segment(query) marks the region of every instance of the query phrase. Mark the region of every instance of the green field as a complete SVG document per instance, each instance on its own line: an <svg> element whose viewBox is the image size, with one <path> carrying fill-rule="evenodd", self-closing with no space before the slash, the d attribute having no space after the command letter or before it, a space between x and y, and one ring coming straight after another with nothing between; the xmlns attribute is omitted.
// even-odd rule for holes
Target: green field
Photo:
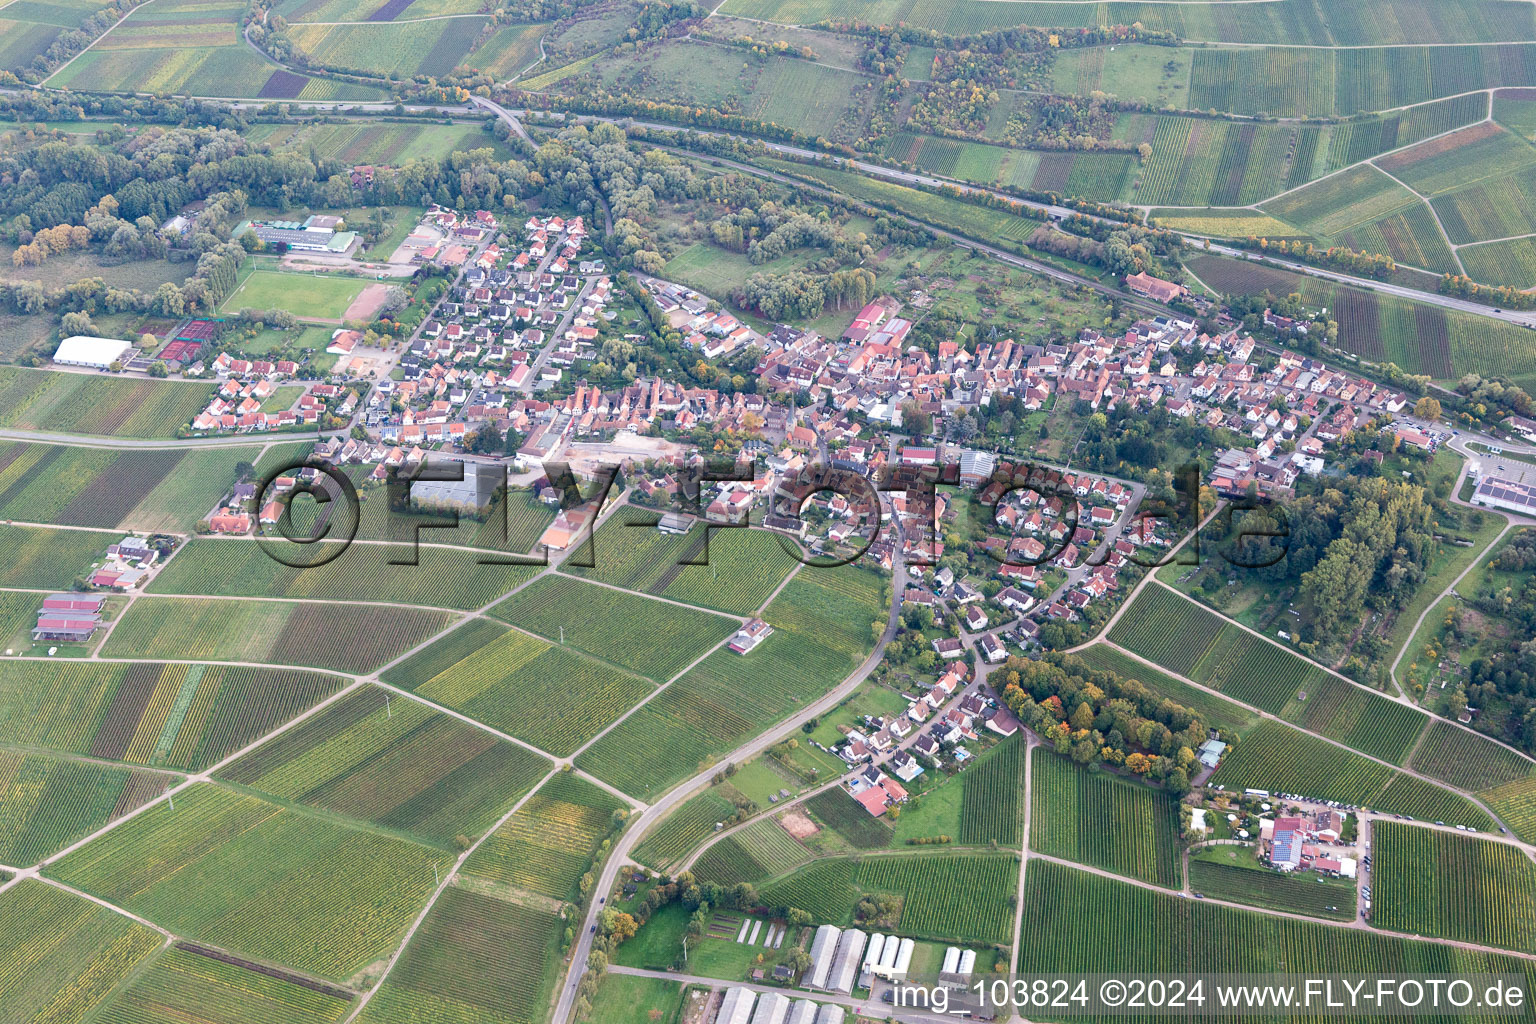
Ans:
<svg viewBox="0 0 1536 1024"><path fill-rule="evenodd" d="M1353 884L1326 882L1309 872L1293 874L1223 862L1217 858L1225 856L1247 856L1246 850L1240 854L1226 854L1227 850L1237 850L1242 848L1218 846L1206 849L1188 862L1188 888L1212 898L1290 913L1347 921L1354 918L1356 910L1356 894Z"/></svg>
<svg viewBox="0 0 1536 1024"><path fill-rule="evenodd" d="M729 619L597 585L553 573L539 579L493 609L492 613L519 627L662 683L667 681L736 631L738 625Z"/></svg>
<svg viewBox="0 0 1536 1024"><path fill-rule="evenodd" d="M0 427L17 429L132 438L170 438L206 406L214 391L211 385L204 383L117 377L103 374L66 372L0 367Z"/></svg>
<svg viewBox="0 0 1536 1024"><path fill-rule="evenodd" d="M0 1003L9 1021L78 1021L87 1019L119 984L129 977L163 944L160 934L113 911L39 881L29 879L0 894L0 917L7 925L0 929L0 961L6 968L0 975Z"/></svg>
<svg viewBox="0 0 1536 1024"><path fill-rule="evenodd" d="M554 775L479 847L462 868L465 875L515 887L557 900L576 900L579 880L590 866L600 843L614 831L614 812L627 809L623 801L568 770Z"/></svg>
<svg viewBox="0 0 1536 1024"><path fill-rule="evenodd" d="M873 625L882 614L886 581L869 571L851 566L831 570L806 568L789 582L762 615L776 630L745 657L722 648L706 658L612 730L579 757L579 764L596 776L644 800L711 763L720 754L830 691L862 661L875 640Z"/></svg>
<svg viewBox="0 0 1536 1024"><path fill-rule="evenodd" d="M682 984L661 979L605 974L592 1003L591 1020L612 1024L677 1024L684 1004Z"/></svg>
<svg viewBox="0 0 1536 1024"><path fill-rule="evenodd" d="M360 605L342 607L325 603L176 598L147 598L136 601L125 613L108 640L104 652L115 658L173 658L289 664L360 674L379 668L447 626L451 620L449 613L423 609Z"/></svg>
<svg viewBox="0 0 1536 1024"><path fill-rule="evenodd" d="M397 966L358 1019L361 1024L479 1024L486 1021L532 1024L543 1021L560 962L559 945L565 924L548 909L504 900L489 894L450 886L436 903L402 955Z"/></svg>
<svg viewBox="0 0 1536 1024"><path fill-rule="evenodd" d="M764 818L714 844L694 862L691 869L696 877L729 886L742 882L756 882L786 873L813 857L811 851L793 837L773 818Z"/></svg>
<svg viewBox="0 0 1536 1024"><path fill-rule="evenodd" d="M467 610L484 607L536 573L536 568L480 563L484 555L456 549L375 544L352 544L325 564L310 568L292 568L277 561L255 540L194 538L178 553L149 587L152 593L297 598L359 602L388 602ZM316 555L315 549L337 547L327 542L309 546L305 554Z"/></svg>
<svg viewBox="0 0 1536 1024"><path fill-rule="evenodd" d="M548 760L406 697L386 701L386 690L371 686L357 690L218 772L218 777L288 801L294 801L403 832L423 842L451 849L462 836L474 840L487 831L552 765Z"/></svg>
<svg viewBox="0 0 1536 1024"><path fill-rule="evenodd" d="M587 579L739 616L753 615L796 565L796 559L783 549L780 536L760 530L694 528L681 537L662 533L652 526L659 513L627 506L610 517L593 535L589 558L583 553L572 554L562 566L562 570Z"/></svg>
<svg viewBox="0 0 1536 1024"><path fill-rule="evenodd" d="M267 270L255 270L248 274L224 302L222 308L226 313L244 309L284 309L301 318L336 321L341 320L349 306L371 282L365 279L334 274L306 274Z"/></svg>
<svg viewBox="0 0 1536 1024"><path fill-rule="evenodd" d="M1084 771L1053 752L1040 747L1033 754L1030 847L1050 855L1085 863L1170 888L1180 885L1179 803L1167 794L1112 777L1106 773Z"/></svg>
<svg viewBox="0 0 1536 1024"><path fill-rule="evenodd" d="M1134 44L1063 49L1055 57L1052 68L1052 88L1059 93L1087 96L1096 91L1106 92L1126 100L1146 102L1157 108L1168 106L1183 109L1191 107L1189 94L1191 57L1197 59L1204 51L1171 50L1165 47ZM1211 104L1197 103L1195 107L1206 110Z"/></svg>
<svg viewBox="0 0 1536 1024"><path fill-rule="evenodd" d="M188 949L175 947L167 950L147 971L136 977L126 989L116 995L96 1019L101 1024L143 1024L148 1021L196 1020L202 1024L331 1024L344 1019L351 1005L347 999Z"/></svg>
<svg viewBox="0 0 1536 1024"><path fill-rule="evenodd" d="M131 665L77 661L53 664L41 661L0 662L0 742L152 766L202 771L336 693L342 683L338 677L289 669L141 663Z"/></svg>
<svg viewBox="0 0 1536 1024"><path fill-rule="evenodd" d="M1527 778L1536 768L1531 759L1476 733L1436 718L1423 741L1414 752L1408 766L1419 772L1444 781L1464 790L1477 791L1488 789Z"/></svg>
<svg viewBox="0 0 1536 1024"><path fill-rule="evenodd" d="M179 795L174 809L159 803L96 841L52 865L49 875L164 924L179 934L341 981L395 948L434 887L433 865L447 862L447 854L375 832L347 827L312 813L279 806L215 786L198 786Z"/></svg>
<svg viewBox="0 0 1536 1024"><path fill-rule="evenodd" d="M489 40L469 55L464 62L469 66L488 73L500 80L510 79L520 74L539 58L541 36L551 28L550 23L534 23L508 25L498 29Z"/></svg>
<svg viewBox="0 0 1536 1024"><path fill-rule="evenodd" d="M570 754L652 691L652 685L640 678L526 634L475 619L384 674L384 678L424 698L454 709L560 756Z"/></svg>
<svg viewBox="0 0 1536 1024"><path fill-rule="evenodd" d="M1516 846L1397 822L1379 821L1374 825L1373 918L1378 927L1487 945L1529 953L1536 949L1536 865Z"/></svg>
<svg viewBox="0 0 1536 1024"><path fill-rule="evenodd" d="M1468 276L1481 283L1524 289L1536 287L1536 241L1527 237L1464 247L1457 251Z"/></svg>
<svg viewBox="0 0 1536 1024"><path fill-rule="evenodd" d="M852 848L866 850L881 849L891 844L892 828L883 817L873 817L841 787L834 787L806 801L802 806L822 825L838 835Z"/></svg>
<svg viewBox="0 0 1536 1024"><path fill-rule="evenodd" d="M0 586L52 590L69 590L76 578L105 555L106 548L120 538L119 534L83 531L0 525L0 549L6 552L5 562L0 565Z"/></svg>
<svg viewBox="0 0 1536 1024"><path fill-rule="evenodd" d="M4 813L0 815L0 863L21 866L31 866L150 800L181 779L157 773L128 770L40 755L0 750L0 793L5 793Z"/></svg>
<svg viewBox="0 0 1536 1024"><path fill-rule="evenodd" d="M1479 795L1509 828L1527 842L1536 842L1536 777L1528 777L1486 790Z"/></svg>
<svg viewBox="0 0 1536 1024"><path fill-rule="evenodd" d="M1359 972L1432 976L1436 972L1510 971L1530 976L1529 965L1516 959L1290 917L1258 914L1121 883L1060 864L1031 863L1023 896L1024 919L1018 971L1025 974L1057 972L1128 973L1318 973ZM1328 1020L1366 1020L1370 1017L1330 1011ZM1191 1016L1199 1021L1220 1019L1215 1013Z"/></svg>
<svg viewBox="0 0 1536 1024"><path fill-rule="evenodd" d="M321 24L298 24L291 26L290 33L296 48L302 51L318 66L379 76L446 75L463 62L473 41L485 22L477 18L452 18L448 19L327 25Z"/></svg>
<svg viewBox="0 0 1536 1024"><path fill-rule="evenodd" d="M1402 263L1438 272L1451 272L1456 270L1449 246L1436 224L1430 210L1420 198L1367 163L1328 177L1266 204L1262 209L1325 243L1345 245L1355 250L1389 255Z"/></svg>
<svg viewBox="0 0 1536 1024"><path fill-rule="evenodd" d="M371 119L335 124L311 124L299 125L257 124L247 130L246 135L254 141L272 146L274 150L316 155L339 160L350 166L360 164L399 166L412 160L429 159L445 160L451 153L489 147L496 151L499 157L507 155L506 147L489 133L470 125L392 123ZM415 220L411 219L406 226L414 226Z"/></svg>
<svg viewBox="0 0 1536 1024"><path fill-rule="evenodd" d="M108 449L15 442L0 444L0 519L110 529L121 524L128 528L190 530L234 484L235 463L254 460L259 449L245 446L197 451L182 449Z"/></svg>
<svg viewBox="0 0 1536 1024"><path fill-rule="evenodd" d="M723 821L733 813L735 807L715 789L710 789L686 801L649 832L633 852L633 859L648 866L665 869L683 858L713 833L716 824Z"/></svg>

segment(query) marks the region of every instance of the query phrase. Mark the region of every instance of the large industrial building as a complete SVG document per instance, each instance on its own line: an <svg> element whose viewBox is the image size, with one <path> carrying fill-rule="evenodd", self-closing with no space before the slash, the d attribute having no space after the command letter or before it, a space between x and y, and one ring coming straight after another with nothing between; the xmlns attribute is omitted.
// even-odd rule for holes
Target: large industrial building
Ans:
<svg viewBox="0 0 1536 1024"><path fill-rule="evenodd" d="M716 1024L749 1024L756 997L755 992L743 987L733 987L726 992L716 1018Z"/></svg>
<svg viewBox="0 0 1536 1024"><path fill-rule="evenodd" d="M825 986L828 991L851 993L854 983L857 979L866 938L865 933L857 929L847 929L841 936Z"/></svg>
<svg viewBox="0 0 1536 1024"><path fill-rule="evenodd" d="M756 1010L751 1019L751 1024L786 1024L791 1007L791 1002L788 997L780 993L767 993L760 996L758 1000Z"/></svg>
<svg viewBox="0 0 1536 1024"><path fill-rule="evenodd" d="M837 945L841 932L836 926L824 925L817 929L810 951L811 965L803 979L805 986L812 989L825 989L832 968Z"/></svg>
<svg viewBox="0 0 1536 1024"><path fill-rule="evenodd" d="M1472 496L1473 503L1502 509L1529 516L1536 516L1536 487L1522 482L1496 476L1485 476L1480 479Z"/></svg>
<svg viewBox="0 0 1536 1024"><path fill-rule="evenodd" d="M61 342L52 359L57 364L89 367L100 369L108 368L112 363L121 361L133 346L128 341L88 336L70 336Z"/></svg>
<svg viewBox="0 0 1536 1024"><path fill-rule="evenodd" d="M249 220L238 226L230 237L238 239L248 231L253 232L262 243L272 246L282 245L291 251L311 252L344 255L353 247L357 237L356 232L335 230L334 225L340 222L332 217L316 216L302 222Z"/></svg>

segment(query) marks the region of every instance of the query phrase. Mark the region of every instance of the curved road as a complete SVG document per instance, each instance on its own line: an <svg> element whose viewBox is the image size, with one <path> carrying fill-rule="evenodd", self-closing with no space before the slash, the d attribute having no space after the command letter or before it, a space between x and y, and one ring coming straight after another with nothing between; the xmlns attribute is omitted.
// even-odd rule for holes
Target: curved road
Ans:
<svg viewBox="0 0 1536 1024"><path fill-rule="evenodd" d="M718 766L753 756L789 735L804 722L833 708L869 677L882 660L885 647L896 635L907 575L898 540L892 583L893 591L886 627L868 658L836 688L777 726L753 738L720 759L716 763L670 791L638 815L622 833L608 856L593 891L600 898L613 890L621 867L628 863L628 855L645 831L689 798L708 786ZM559 1024L569 1019L573 1009L580 980L584 974L594 935L592 929L604 905L593 899L579 927L566 978L562 984L552 1020Z"/></svg>

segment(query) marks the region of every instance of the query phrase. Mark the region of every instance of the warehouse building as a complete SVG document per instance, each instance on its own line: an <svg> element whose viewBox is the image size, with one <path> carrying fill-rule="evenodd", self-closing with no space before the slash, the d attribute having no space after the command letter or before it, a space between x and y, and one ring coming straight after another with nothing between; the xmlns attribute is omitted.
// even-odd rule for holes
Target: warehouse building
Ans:
<svg viewBox="0 0 1536 1024"><path fill-rule="evenodd" d="M816 1018L816 1024L844 1024L846 1012L842 1006L827 1004L822 1006Z"/></svg>
<svg viewBox="0 0 1536 1024"><path fill-rule="evenodd" d="M311 218L306 222L249 220L237 227L231 237L237 240L248 231L254 233L261 242L270 246L285 246L290 251L325 253L342 256L353 247L357 237L356 232L346 231L339 232L329 225L331 218Z"/></svg>
<svg viewBox="0 0 1536 1024"><path fill-rule="evenodd" d="M810 951L811 965L803 980L806 987L813 989L824 989L831 970L837 945L841 932L836 926L824 925L817 929Z"/></svg>
<svg viewBox="0 0 1536 1024"><path fill-rule="evenodd" d="M785 1024L814 1024L818 1008L818 1004L806 999L796 1001Z"/></svg>
<svg viewBox="0 0 1536 1024"><path fill-rule="evenodd" d="M716 1019L716 1024L749 1024L756 997L752 991L743 987L733 987L726 992Z"/></svg>
<svg viewBox="0 0 1536 1024"><path fill-rule="evenodd" d="M758 1000L756 1010L751 1019L751 1024L786 1024L791 1006L789 998L780 993L768 993L762 995Z"/></svg>
<svg viewBox="0 0 1536 1024"><path fill-rule="evenodd" d="M53 361L58 364L104 369L108 368L112 363L121 361L132 347L128 341L87 336L71 336L61 342L53 357Z"/></svg>
<svg viewBox="0 0 1536 1024"><path fill-rule="evenodd" d="M829 991L850 993L857 978L866 939L866 934L857 929L849 929L842 934L825 987Z"/></svg>
<svg viewBox="0 0 1536 1024"><path fill-rule="evenodd" d="M1502 509L1524 515L1536 516L1536 487L1522 482L1496 476L1486 476L1479 480L1472 497L1473 503Z"/></svg>

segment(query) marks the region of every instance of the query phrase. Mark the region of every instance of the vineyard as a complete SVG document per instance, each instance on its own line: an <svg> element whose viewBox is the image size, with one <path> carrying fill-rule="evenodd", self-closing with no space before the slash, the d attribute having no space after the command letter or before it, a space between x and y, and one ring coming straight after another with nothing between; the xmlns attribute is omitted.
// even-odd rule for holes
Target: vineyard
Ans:
<svg viewBox="0 0 1536 1024"><path fill-rule="evenodd" d="M162 945L160 934L111 910L44 883L29 878L0 894L0 965L0 1005L8 1021L80 1021L88 1018L110 993Z"/></svg>
<svg viewBox="0 0 1536 1024"><path fill-rule="evenodd" d="M1309 873L1289 874L1222 863L1197 857L1189 861L1188 887L1213 898L1291 913L1346 921L1354 919L1356 908L1356 895L1353 885L1323 883Z"/></svg>
<svg viewBox="0 0 1536 1024"><path fill-rule="evenodd" d="M94 1019L100 1024L153 1024L160 1021L195 1020L203 1024L325 1024L342 1020L350 1008L350 1000L175 946L164 953L147 971L140 975Z"/></svg>
<svg viewBox="0 0 1536 1024"><path fill-rule="evenodd" d="M551 912L458 887L449 887L435 904L387 980L358 1020L360 1024L478 1024L485 1021L531 1024L543 1021L560 958L557 946L566 924Z"/></svg>
<svg viewBox="0 0 1536 1024"><path fill-rule="evenodd" d="M3 811L0 815L0 863L22 866L32 865L157 796L180 779L176 777L0 750L0 794L4 794Z"/></svg>
<svg viewBox="0 0 1536 1024"><path fill-rule="evenodd" d="M1020 798L1023 791L1023 742L1016 740L1006 740L989 756L982 759L961 777L961 812L958 842L964 845L985 845L993 842L1002 847L1019 847L1021 840Z"/></svg>
<svg viewBox="0 0 1536 1024"><path fill-rule="evenodd" d="M47 663L18 661L0 664L0 741L116 760L199 772L337 692L341 684L339 677L284 669L156 664L117 665L101 662Z"/></svg>
<svg viewBox="0 0 1536 1024"><path fill-rule="evenodd" d="M1423 741L1414 753L1409 766L1416 771L1447 782L1463 790L1477 791L1493 788L1528 777L1536 765L1519 753L1463 728L1459 728L1443 720L1435 719Z"/></svg>
<svg viewBox="0 0 1536 1024"><path fill-rule="evenodd" d="M1409 814L1417 817L1482 827L1490 824L1486 815L1458 795L1303 733L1272 722L1265 722L1228 751L1212 782L1230 789L1256 788L1322 799L1330 799L1383 812Z"/></svg>
<svg viewBox="0 0 1536 1024"><path fill-rule="evenodd" d="M803 909L819 922L840 924L848 921L861 890L854 885L855 863L845 857L816 860L778 881L763 887L760 897L765 906Z"/></svg>
<svg viewBox="0 0 1536 1024"><path fill-rule="evenodd" d="M1481 798L1511 830L1527 842L1536 843L1536 776L1504 784L1479 794Z"/></svg>
<svg viewBox="0 0 1536 1024"><path fill-rule="evenodd" d="M1536 865L1516 846L1397 822L1379 821L1374 825L1375 855L1373 918L1380 927L1526 952L1536 951Z"/></svg>
<svg viewBox="0 0 1536 1024"><path fill-rule="evenodd" d="M391 666L380 675L382 679L408 690L413 690L472 655L482 647L506 633L505 627L483 618L472 618L403 661Z"/></svg>
<svg viewBox="0 0 1536 1024"><path fill-rule="evenodd" d="M867 570L846 567L833 570L804 570L791 580L763 615L776 630L746 657L718 649L622 722L581 755L579 766L642 800L703 768L722 752L823 695L851 672L873 644L872 624L880 614L883 580Z"/></svg>
<svg viewBox="0 0 1536 1024"><path fill-rule="evenodd" d="M1165 794L1099 773L1086 772L1053 752L1040 748L1033 753L1030 847L1045 854L1084 863L1167 887L1179 885L1180 827L1178 802Z"/></svg>
<svg viewBox="0 0 1536 1024"><path fill-rule="evenodd" d="M737 629L735 621L563 576L552 574L540 578L492 610L494 614L522 628L554 640L638 674L664 683Z"/></svg>
<svg viewBox="0 0 1536 1024"><path fill-rule="evenodd" d="M399 677L413 681L432 668L437 672L411 687L417 695L463 713L560 756L570 754L652 691L651 683L521 632L471 623L443 639L449 650L441 654L432 646L401 666ZM467 649L469 653L441 668L451 656Z"/></svg>
<svg viewBox="0 0 1536 1024"><path fill-rule="evenodd" d="M93 561L103 556L107 547L121 538L115 534L0 525L0 550L6 551L6 558L0 565L0 586L52 590L69 590L77 576L85 572Z"/></svg>
<svg viewBox="0 0 1536 1024"><path fill-rule="evenodd" d="M214 391L211 384L59 372L0 366L0 427L39 431L135 438L170 438L206 406Z"/></svg>
<svg viewBox="0 0 1536 1024"><path fill-rule="evenodd" d="M1322 675L1301 706L1300 724L1369 755L1395 763L1401 763L1419 736L1429 724L1427 717L1414 708L1330 676Z"/></svg>
<svg viewBox="0 0 1536 1024"><path fill-rule="evenodd" d="M251 956L266 959L341 981L395 948L434 887L433 867L451 860L441 852L373 832L346 827L311 813L278 806L214 786L199 786L180 794L173 807L159 803L48 869L51 876L165 925L179 934Z"/></svg>
<svg viewBox="0 0 1536 1024"><path fill-rule="evenodd" d="M464 610L480 608L531 577L537 570L527 566L478 564L484 554L453 548L421 548L415 551L410 545L354 544L326 564L306 569L291 568L275 560L255 540L218 540L195 538L169 562L149 588L153 593L172 594L307 598L354 602L391 602Z"/></svg>
<svg viewBox="0 0 1536 1024"><path fill-rule="evenodd" d="M773 818L764 818L716 843L695 861L691 869L696 877L728 886L741 882L756 882L786 873L811 858L811 852L791 835Z"/></svg>
<svg viewBox="0 0 1536 1024"><path fill-rule="evenodd" d="M0 446L0 518L65 526L80 526L112 529L125 519L163 481L176 471L187 452L175 449L121 450L16 443ZM204 511L220 494L208 494Z"/></svg>
<svg viewBox="0 0 1536 1024"><path fill-rule="evenodd" d="M269 794L409 833L422 841L450 849L458 836L479 838L552 766L546 759L406 697L386 703L386 690L369 686L355 691L217 773L219 777Z"/></svg>
<svg viewBox="0 0 1536 1024"><path fill-rule="evenodd" d="M734 812L734 805L712 788L688 800L653 829L633 851L633 858L640 863L664 870L683 858L713 833L716 824L725 820Z"/></svg>
<svg viewBox="0 0 1536 1024"><path fill-rule="evenodd" d="M1143 663L1104 643L1097 643L1076 653L1076 657L1096 670L1111 672L1123 678L1137 680L1151 690L1195 711L1208 726L1227 729L1232 732L1243 732L1253 725L1257 717L1253 712L1219 696L1196 688Z"/></svg>
<svg viewBox="0 0 1536 1024"><path fill-rule="evenodd" d="M1120 973L1313 973L1362 972L1430 977L1438 971L1454 974L1509 971L1528 976L1528 965L1516 959L1295 918L1253 913L1122 883L1052 862L1030 864L1023 901L1025 909L1018 971L1023 974L1063 972ZM1371 1019L1334 1011L1326 1016L1330 1021ZM1219 1020L1215 1012L1188 1019Z"/></svg>
<svg viewBox="0 0 1536 1024"><path fill-rule="evenodd" d="M882 849L890 844L892 830L889 824L881 818L872 816L844 790L839 786L827 790L806 801L803 806L818 821L841 837L853 848L864 850Z"/></svg>
<svg viewBox="0 0 1536 1024"><path fill-rule="evenodd" d="M449 613L425 609L301 602L246 601L181 598L144 598L130 606L108 640L102 653L117 658L176 658L292 664L359 674L379 668L447 626L451 620Z"/></svg>
<svg viewBox="0 0 1536 1024"><path fill-rule="evenodd" d="M1013 908L1019 870L1019 860L1013 855L922 855L873 856L859 863L854 883L865 892L896 894L902 898L899 931L904 935L962 942L1007 943L1013 933Z"/></svg>
<svg viewBox="0 0 1536 1024"><path fill-rule="evenodd" d="M554 775L477 849L462 868L466 875L512 886L555 899L575 899L578 880L588 869L601 841L614 830L614 812L627 809L622 801L571 772L561 772Z"/></svg>

